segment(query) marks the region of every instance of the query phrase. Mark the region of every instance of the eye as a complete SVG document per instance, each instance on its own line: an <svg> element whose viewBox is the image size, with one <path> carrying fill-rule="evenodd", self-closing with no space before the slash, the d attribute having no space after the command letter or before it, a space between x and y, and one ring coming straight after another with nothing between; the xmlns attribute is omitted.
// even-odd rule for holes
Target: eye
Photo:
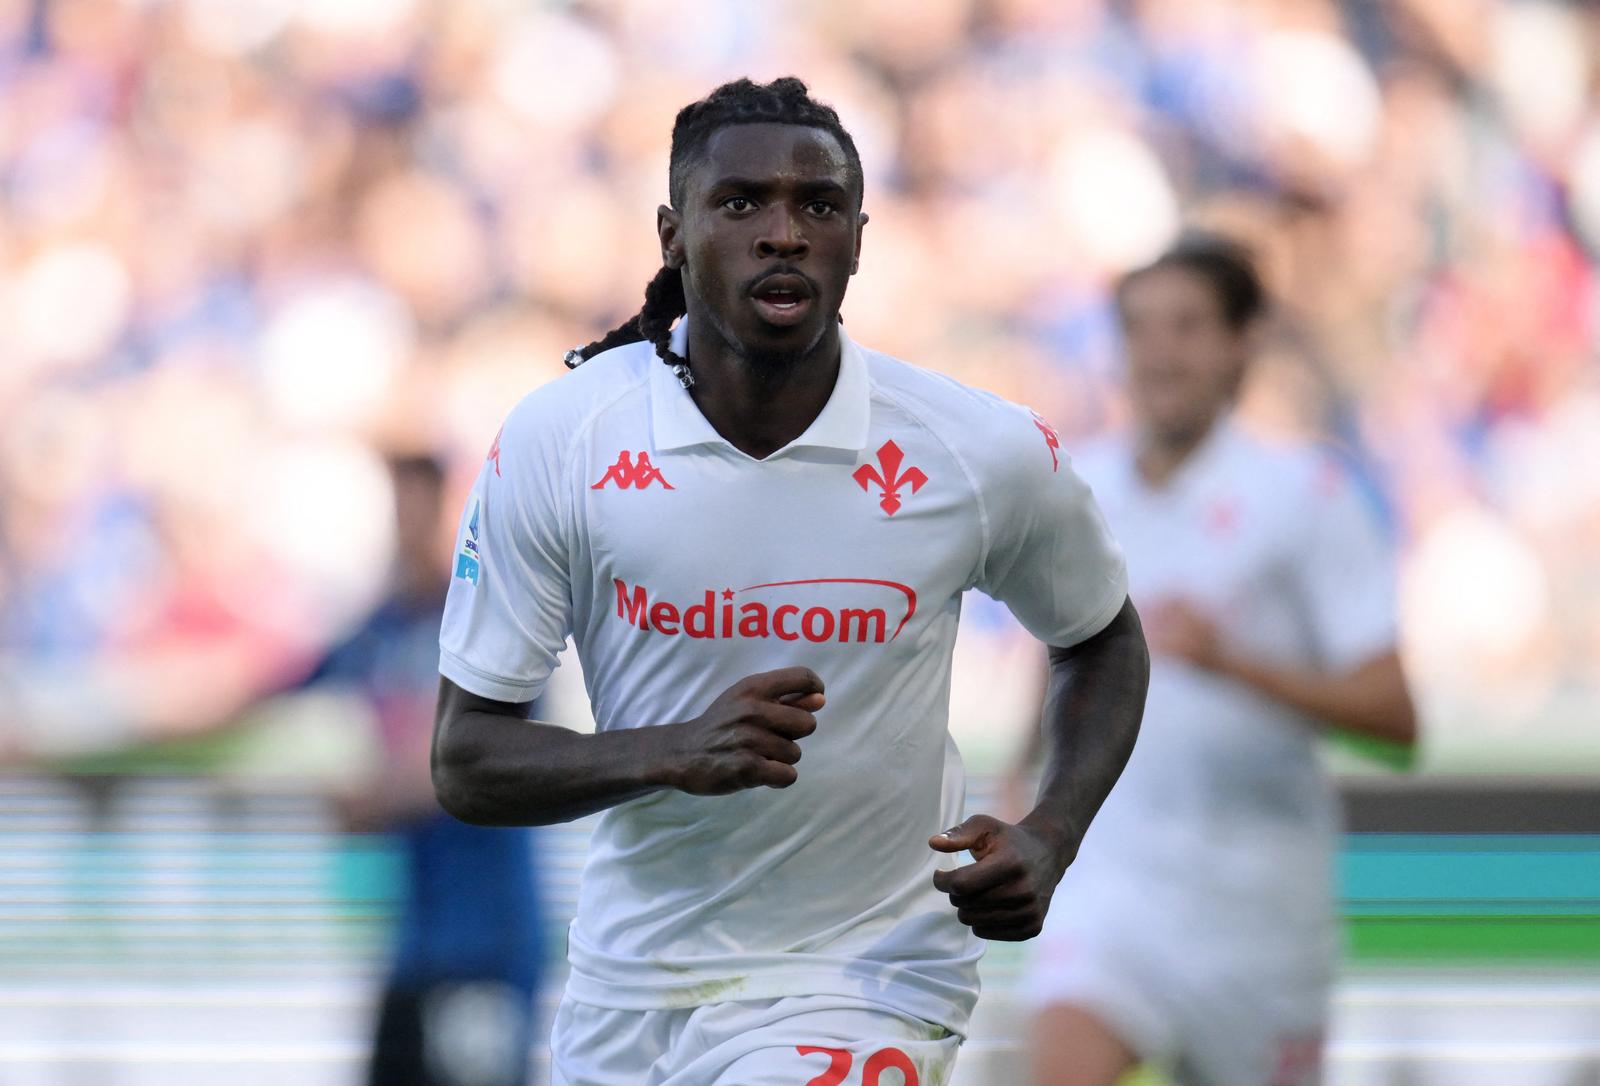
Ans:
<svg viewBox="0 0 1600 1086"><path fill-rule="evenodd" d="M819 217L824 217L831 214L837 210L837 206L833 203L826 200L818 199L810 202L807 206L811 213Z"/></svg>
<svg viewBox="0 0 1600 1086"><path fill-rule="evenodd" d="M748 198L740 194L726 198L722 203L723 207L736 213L740 213L753 209L754 203Z"/></svg>

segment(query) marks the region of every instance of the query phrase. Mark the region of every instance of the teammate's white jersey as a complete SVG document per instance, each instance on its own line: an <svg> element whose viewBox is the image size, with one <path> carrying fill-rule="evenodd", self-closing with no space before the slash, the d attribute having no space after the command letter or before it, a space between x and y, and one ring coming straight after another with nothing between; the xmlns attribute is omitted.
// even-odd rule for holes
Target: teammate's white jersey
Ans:
<svg viewBox="0 0 1600 1086"><path fill-rule="evenodd" d="M1166 951L1192 962L1211 954L1280 960L1287 949L1324 971L1331 967L1334 944L1332 862L1338 834L1337 802L1317 755L1318 724L1241 684L1157 655L1137 747L1054 900L1049 931L1073 923L1123 929L1129 938L1174 936ZM1127 555L1133 601L1147 615L1166 599L1183 598L1211 619L1228 649L1276 665L1337 671L1352 668L1396 646L1392 556L1370 508L1341 467L1312 448L1270 445L1223 423L1164 486L1152 489L1139 475L1126 439L1091 444L1075 459Z"/></svg>
<svg viewBox="0 0 1600 1086"><path fill-rule="evenodd" d="M963 591L976 587L1003 601L1040 641L1069 646L1105 628L1126 599L1124 564L1091 498L1043 421L1013 404L853 344L844 336L839 378L825 409L799 438L762 461L744 455L717 434L648 343L613 349L524 399L505 424L464 514L442 637L442 674L470 692L518 702L538 695L569 632L575 639L598 726L605 731L692 719L739 677L784 666L808 665L825 680L827 699L791 787L704 798L666 790L606 810L595 831L569 944L569 996L600 1007L646 1009L813 994L864 997L962 1033L976 995L980 947L930 880L937 866L957 863L929 850L926 838L960 820L964 773L947 729L951 653Z"/></svg>

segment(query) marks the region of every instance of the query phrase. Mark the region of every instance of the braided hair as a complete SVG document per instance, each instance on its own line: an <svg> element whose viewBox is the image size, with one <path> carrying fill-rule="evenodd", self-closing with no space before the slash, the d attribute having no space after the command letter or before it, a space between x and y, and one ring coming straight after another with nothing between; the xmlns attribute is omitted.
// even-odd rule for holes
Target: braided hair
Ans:
<svg viewBox="0 0 1600 1086"><path fill-rule="evenodd" d="M722 128L744 124L772 123L817 128L832 134L845 152L849 174L860 194L863 176L859 155L853 140L834 109L811 98L803 81L785 76L763 85L744 78L719 86L710 95L681 109L676 117L672 132L669 172L669 197L676 208L685 204L687 177L692 166L703 156L712 136ZM670 349L671 327L687 310L681 270L664 265L646 285L642 310L600 339L566 353L565 364L572 369L594 356L621 345L643 341L652 342L656 354L671 367L686 389L694 383L686 360Z"/></svg>

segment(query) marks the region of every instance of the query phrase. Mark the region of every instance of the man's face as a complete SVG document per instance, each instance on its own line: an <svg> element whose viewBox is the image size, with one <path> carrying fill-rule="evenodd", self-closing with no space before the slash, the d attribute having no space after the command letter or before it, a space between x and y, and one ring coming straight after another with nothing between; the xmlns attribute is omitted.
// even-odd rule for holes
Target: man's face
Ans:
<svg viewBox="0 0 1600 1086"><path fill-rule="evenodd" d="M402 564L419 568L441 568L449 563L449 552L453 544L453 529L441 517L443 494L441 481L419 470L393 470L396 532Z"/></svg>
<svg viewBox="0 0 1600 1086"><path fill-rule="evenodd" d="M1199 437L1234 399L1250 349L1250 331L1233 329L1227 322L1217 292L1200 274L1179 268L1164 267L1141 274L1125 286L1119 303L1131 405L1139 422L1161 436L1186 441Z"/></svg>
<svg viewBox="0 0 1600 1086"><path fill-rule="evenodd" d="M865 216L858 212L860 194L839 141L824 129L765 123L725 127L712 135L703 157L685 178L682 208L660 208L658 219L665 261L682 268L686 295L693 313L697 298L707 318L729 344L757 365L788 365L811 351L835 325L849 279L855 270Z"/></svg>

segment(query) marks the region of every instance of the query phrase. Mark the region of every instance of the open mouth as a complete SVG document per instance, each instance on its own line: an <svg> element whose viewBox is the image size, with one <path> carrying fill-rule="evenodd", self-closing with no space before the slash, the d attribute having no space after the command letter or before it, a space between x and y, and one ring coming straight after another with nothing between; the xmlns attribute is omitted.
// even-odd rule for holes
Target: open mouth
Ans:
<svg viewBox="0 0 1600 1086"><path fill-rule="evenodd" d="M797 307L805 300L799 295L790 291L767 291L757 295L757 299L776 309L785 310Z"/></svg>
<svg viewBox="0 0 1600 1086"><path fill-rule="evenodd" d="M758 311L766 322L778 325L790 325L799 321L814 302L813 294L808 283L801 276L775 275L767 278L750 294Z"/></svg>

